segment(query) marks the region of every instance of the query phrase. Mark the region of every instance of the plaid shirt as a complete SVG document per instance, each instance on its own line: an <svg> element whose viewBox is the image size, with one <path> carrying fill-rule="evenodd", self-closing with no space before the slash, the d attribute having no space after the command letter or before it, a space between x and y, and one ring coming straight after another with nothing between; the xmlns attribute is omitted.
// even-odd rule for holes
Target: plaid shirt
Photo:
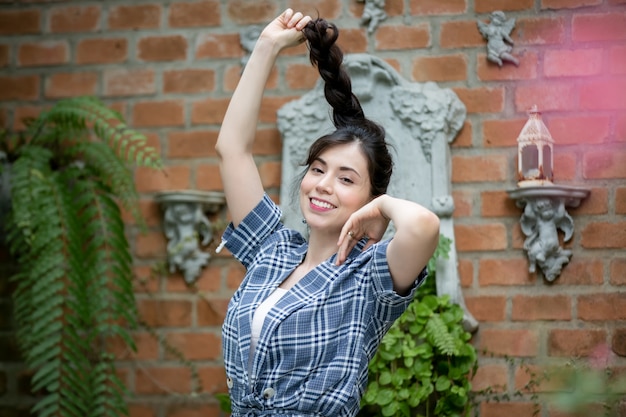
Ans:
<svg viewBox="0 0 626 417"><path fill-rule="evenodd" d="M304 259L309 246L301 234L282 225L280 210L266 194L255 209L234 229L231 223L222 238L230 252L248 269L243 282L230 301L223 326L223 350L233 417L249 416L296 417L310 416L345 417L356 415L360 407L360 400L367 384L368 364L383 337L393 322L403 313L426 274L425 269L419 276L410 294L403 297L394 292L385 252L390 241L380 242L362 252L365 241L359 242L343 265L334 266L336 254L311 271L286 293L269 312L265 320L252 363L251 375L248 371L252 320L255 310Z"/></svg>

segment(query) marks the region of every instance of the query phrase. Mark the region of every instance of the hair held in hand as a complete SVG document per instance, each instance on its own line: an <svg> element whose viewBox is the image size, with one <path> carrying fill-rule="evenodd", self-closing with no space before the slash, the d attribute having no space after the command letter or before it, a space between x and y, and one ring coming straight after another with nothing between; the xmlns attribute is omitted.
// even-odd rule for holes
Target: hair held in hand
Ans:
<svg viewBox="0 0 626 417"><path fill-rule="evenodd" d="M343 57L343 52L336 44L339 34L338 28L334 24L320 18L310 21L303 30L304 35L308 41L310 49L310 62L317 67L321 77L325 83L324 91L326 99L333 109L333 120L335 127L339 128L354 123L361 123L365 117L358 99L352 92L350 76L342 67Z"/></svg>
<svg viewBox="0 0 626 417"><path fill-rule="evenodd" d="M350 76L343 66L343 52L336 43L339 36L339 31L336 25L321 18L317 18L309 22L302 31L308 43L311 63L316 66L322 79L325 83L324 92L326 100L332 108L332 119L337 131L333 134L321 138L311 147L307 164L311 163L314 158L327 146L331 144L348 143L356 139L362 143L362 149L370 162L370 176L372 183L372 195L376 196L385 193L392 173L393 163L385 139L385 131L382 126L366 118L360 102L353 92Z"/></svg>

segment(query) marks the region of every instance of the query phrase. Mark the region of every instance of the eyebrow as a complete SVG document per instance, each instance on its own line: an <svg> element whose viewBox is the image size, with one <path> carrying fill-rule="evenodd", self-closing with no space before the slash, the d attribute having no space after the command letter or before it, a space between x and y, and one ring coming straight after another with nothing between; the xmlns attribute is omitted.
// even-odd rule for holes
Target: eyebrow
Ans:
<svg viewBox="0 0 626 417"><path fill-rule="evenodd" d="M348 166L340 166L339 169L341 171L350 171L355 173L360 179L361 175L353 168ZM318 156L315 160L321 163L325 166L329 166L328 165L326 161L319 157Z"/></svg>

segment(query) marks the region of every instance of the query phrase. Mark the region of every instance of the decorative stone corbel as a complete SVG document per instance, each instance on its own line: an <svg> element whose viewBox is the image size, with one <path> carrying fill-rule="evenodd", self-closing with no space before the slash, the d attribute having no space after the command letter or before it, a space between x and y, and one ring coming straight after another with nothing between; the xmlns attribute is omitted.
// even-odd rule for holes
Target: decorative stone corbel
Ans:
<svg viewBox="0 0 626 417"><path fill-rule="evenodd" d="M529 117L517 139L518 147L518 188L507 192L516 201L516 205L524 209L520 222L522 231L527 238L523 245L529 260L529 272L534 273L538 266L547 281L552 282L559 276L564 265L568 263L572 252L561 247L558 233L560 229L564 234L564 243L571 239L574 229L574 221L564 208L569 207L577 207L583 199L589 195L590 191L584 188L554 185L553 180L554 163L553 158L554 140L542 120L541 114L535 105L528 111Z"/></svg>
<svg viewBox="0 0 626 417"><path fill-rule="evenodd" d="M581 201L589 195L590 190L582 188L553 185L521 187L507 192L516 201L516 205L524 210L520 222L522 231L526 237L523 247L527 254L529 261L529 272L534 273L538 266L547 281L552 282L559 276L565 264L569 262L572 252L561 247L558 233L560 229L564 234L563 241L567 242L571 239L574 229L574 223L572 218L566 211L565 207L578 207Z"/></svg>
<svg viewBox="0 0 626 417"><path fill-rule="evenodd" d="M201 270L208 262L210 258L210 254L201 250L199 246L205 246L213 239L213 231L206 213L212 214L218 212L225 203L224 193L218 192L208 192L192 190L180 190L176 191L159 192L155 197L156 201L161 205L164 213L163 229L168 240L167 247L168 262L170 273L174 273L177 269L183 272L185 281L189 284L193 283L199 277Z"/></svg>

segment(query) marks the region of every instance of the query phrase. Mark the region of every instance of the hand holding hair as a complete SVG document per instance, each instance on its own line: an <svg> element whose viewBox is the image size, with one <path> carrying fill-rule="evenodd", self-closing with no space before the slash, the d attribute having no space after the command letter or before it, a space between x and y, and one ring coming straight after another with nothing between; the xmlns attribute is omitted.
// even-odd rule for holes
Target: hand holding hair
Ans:
<svg viewBox="0 0 626 417"><path fill-rule="evenodd" d="M282 14L277 17L269 24L265 28L262 32L259 38L260 41L271 41L279 50L300 44L305 40L304 36L302 32L307 23L311 21L311 17L304 15L300 12L294 12L291 8L287 8Z"/></svg>

